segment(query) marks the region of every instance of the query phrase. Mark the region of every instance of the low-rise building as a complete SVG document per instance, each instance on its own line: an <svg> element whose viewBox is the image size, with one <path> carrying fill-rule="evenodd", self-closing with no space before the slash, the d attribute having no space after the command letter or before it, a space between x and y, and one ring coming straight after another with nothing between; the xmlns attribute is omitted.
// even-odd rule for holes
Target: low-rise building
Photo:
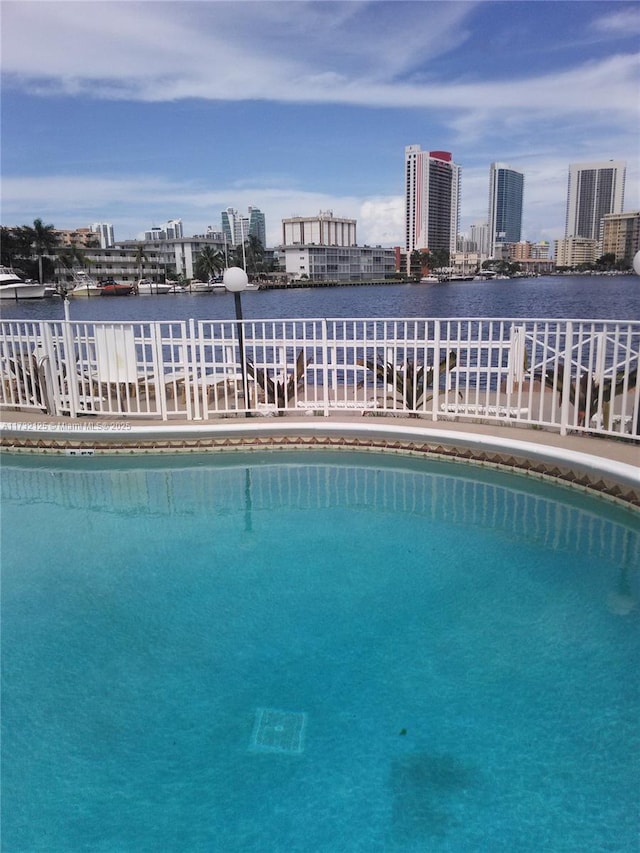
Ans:
<svg viewBox="0 0 640 853"><path fill-rule="evenodd" d="M288 277L293 280L307 279L311 281L367 281L391 279L396 275L396 252L394 248L347 246L294 245L281 247L280 256L284 255L285 269Z"/></svg>
<svg viewBox="0 0 640 853"><path fill-rule="evenodd" d="M562 239L555 240L555 263L557 267L575 267L585 264L592 264L596 262L598 251L598 241L594 239L578 237L570 237Z"/></svg>

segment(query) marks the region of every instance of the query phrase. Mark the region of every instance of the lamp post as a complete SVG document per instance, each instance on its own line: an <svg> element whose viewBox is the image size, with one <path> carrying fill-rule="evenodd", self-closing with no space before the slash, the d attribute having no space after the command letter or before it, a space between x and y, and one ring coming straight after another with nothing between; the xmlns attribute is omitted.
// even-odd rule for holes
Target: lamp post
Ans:
<svg viewBox="0 0 640 853"><path fill-rule="evenodd" d="M241 297L241 292L246 289L248 282L248 277L245 271L239 267L232 267L225 270L223 277L223 282L226 289L234 294L237 332L239 344L242 382L245 407L249 407L247 381L245 365L245 353L243 327L242 321L243 321ZM244 416L250 416L247 410Z"/></svg>

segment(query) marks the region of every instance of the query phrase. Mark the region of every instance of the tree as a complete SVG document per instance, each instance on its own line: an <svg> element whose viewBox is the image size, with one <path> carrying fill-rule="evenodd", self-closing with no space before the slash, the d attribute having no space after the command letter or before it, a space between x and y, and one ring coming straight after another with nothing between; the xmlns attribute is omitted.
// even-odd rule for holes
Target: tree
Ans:
<svg viewBox="0 0 640 853"><path fill-rule="evenodd" d="M263 268L264 252L264 248L261 241L254 235L250 235L245 242L247 269L248 274L256 276Z"/></svg>
<svg viewBox="0 0 640 853"><path fill-rule="evenodd" d="M64 248L59 254L59 260L66 268L71 270L76 264L81 267L88 266L88 261L83 251L77 246L70 246Z"/></svg>
<svg viewBox="0 0 640 853"><path fill-rule="evenodd" d="M136 247L134 254L134 259L138 269L138 279L143 279L143 265L144 261L148 260L144 245L139 244Z"/></svg>
<svg viewBox="0 0 640 853"><path fill-rule="evenodd" d="M199 253L195 260L194 271L197 277L202 280L207 280L213 277L225 268L225 262L224 255L210 246L205 246Z"/></svg>
<svg viewBox="0 0 640 853"><path fill-rule="evenodd" d="M55 233L55 229L52 224L44 225L41 218L35 219L32 227L24 225L23 229L28 237L33 252L36 256L38 260L39 278L39 282L43 284L43 256L50 253L58 244L58 238Z"/></svg>

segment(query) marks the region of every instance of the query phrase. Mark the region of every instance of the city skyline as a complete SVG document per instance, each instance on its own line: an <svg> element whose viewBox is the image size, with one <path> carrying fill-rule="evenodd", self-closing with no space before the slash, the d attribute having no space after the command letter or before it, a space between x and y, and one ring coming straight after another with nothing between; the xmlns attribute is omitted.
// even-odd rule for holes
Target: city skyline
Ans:
<svg viewBox="0 0 640 853"><path fill-rule="evenodd" d="M2 2L3 138L2 225L22 225L38 217L60 229L112 222L117 241L137 237L153 223L181 217L186 235L218 230L223 209L257 207L266 215L268 245L277 245L283 219L332 209L336 216L357 220L359 244L404 245L404 148L417 142L423 150L448 150L461 168L460 234L487 217L488 169L492 162L505 162L526 177L522 240L554 240L564 235L569 164L613 159L627 161L625 210L640 208L637 146L640 9L630 2L406 3L276 2L251 3L251 14L239 14L238 2L92 2L81 16L77 2Z"/></svg>

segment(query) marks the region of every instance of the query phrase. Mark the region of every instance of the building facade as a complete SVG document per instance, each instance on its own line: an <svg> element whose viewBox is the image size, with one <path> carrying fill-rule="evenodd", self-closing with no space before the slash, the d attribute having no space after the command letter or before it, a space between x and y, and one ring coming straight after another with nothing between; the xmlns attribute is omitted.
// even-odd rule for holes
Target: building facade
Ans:
<svg viewBox="0 0 640 853"><path fill-rule="evenodd" d="M489 226L487 222L478 222L470 225L470 242L478 253L486 258L490 256L489 239Z"/></svg>
<svg viewBox="0 0 640 853"><path fill-rule="evenodd" d="M392 248L306 244L283 246L280 251L284 258L285 268L288 278L293 280L326 281L377 281L394 278L396 271L396 250Z"/></svg>
<svg viewBox="0 0 640 853"><path fill-rule="evenodd" d="M154 226L149 230L144 232L144 238L146 242L157 242L166 240L183 239L183 227L181 219L168 220L170 221L161 226Z"/></svg>
<svg viewBox="0 0 640 853"><path fill-rule="evenodd" d="M248 237L255 237L261 244L264 249L266 246L266 223L264 213L258 209L250 206L248 209L249 213L248 222Z"/></svg>
<svg viewBox="0 0 640 853"><path fill-rule="evenodd" d="M100 242L101 248L107 248L114 245L115 242L113 225L109 223L94 223L91 227L91 231L95 234Z"/></svg>
<svg viewBox="0 0 640 853"><path fill-rule="evenodd" d="M225 249L222 236L219 232L214 235L205 235L189 238L140 241L124 241L108 248L88 248L83 252L89 274L96 279L113 278L124 283L136 283L142 271L142 278L163 282L169 276L177 276L183 280L191 280L194 276L194 268L199 253L205 246L221 252ZM55 273L57 282L70 282L72 278L71 272L58 260ZM140 262L137 253L139 247L143 247L145 256Z"/></svg>
<svg viewBox="0 0 640 853"><path fill-rule="evenodd" d="M594 239L574 237L555 240L555 263L557 267L575 267L585 264L594 264L598 256L598 241Z"/></svg>
<svg viewBox="0 0 640 853"><path fill-rule="evenodd" d="M54 233L57 237L60 245L64 247L74 247L83 248L99 245L99 236L90 228L84 227L73 229L54 229Z"/></svg>
<svg viewBox="0 0 640 853"><path fill-rule="evenodd" d="M249 233L249 217L242 216L236 209L230 207L221 213L222 232L223 232L227 245L231 247L241 246L247 238Z"/></svg>
<svg viewBox="0 0 640 853"><path fill-rule="evenodd" d="M456 251L459 222L460 190L460 167L453 162L451 153L442 151L422 151L419 145L410 145L405 148L405 250L409 259L414 250L445 250L452 254Z"/></svg>
<svg viewBox="0 0 640 853"><path fill-rule="evenodd" d="M622 213L624 202L624 194L626 171L626 163L622 161L612 161L571 164L569 168L565 232L565 239L570 237L594 239L602 245L603 233L603 220L605 215L611 213Z"/></svg>
<svg viewBox="0 0 640 853"><path fill-rule="evenodd" d="M356 220L334 217L332 210L320 211L316 217L294 217L282 220L282 245L285 247L297 245L334 246L343 247L356 246Z"/></svg>
<svg viewBox="0 0 640 853"><path fill-rule="evenodd" d="M618 214L608 214L604 216L602 254L614 254L616 262L621 261L627 263L631 266L636 253L640 251L640 209Z"/></svg>
<svg viewBox="0 0 640 853"><path fill-rule="evenodd" d="M492 256L496 256L496 245L504 243L518 243L521 239L524 175L503 163L495 162L490 167L489 209L488 214L489 238L489 250Z"/></svg>

